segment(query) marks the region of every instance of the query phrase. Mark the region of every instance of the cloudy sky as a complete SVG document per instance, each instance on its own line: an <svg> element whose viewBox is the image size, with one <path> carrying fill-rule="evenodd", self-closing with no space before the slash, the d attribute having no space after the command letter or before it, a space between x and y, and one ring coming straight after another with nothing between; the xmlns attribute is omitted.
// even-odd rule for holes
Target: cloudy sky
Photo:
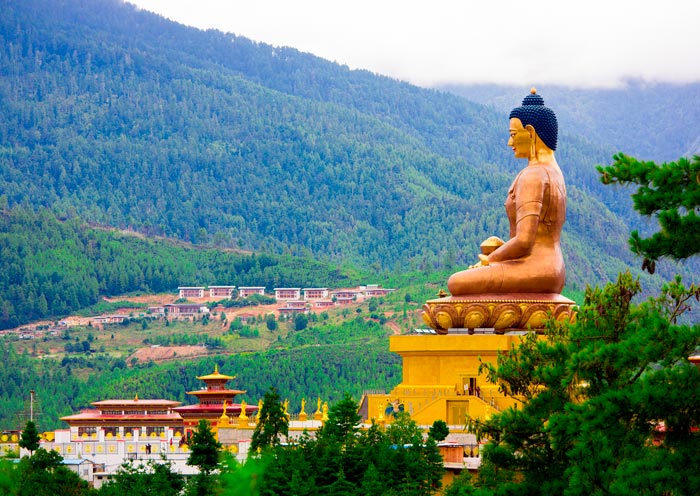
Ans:
<svg viewBox="0 0 700 496"><path fill-rule="evenodd" d="M178 22L204 29L213 28L277 46L288 46L355 68L364 69L424 86L442 83L493 83L515 85L559 84L583 87L612 87L630 78L668 82L700 82L700 35L696 32L700 18L700 1L696 0L529 0L162 0L126 0Z"/></svg>

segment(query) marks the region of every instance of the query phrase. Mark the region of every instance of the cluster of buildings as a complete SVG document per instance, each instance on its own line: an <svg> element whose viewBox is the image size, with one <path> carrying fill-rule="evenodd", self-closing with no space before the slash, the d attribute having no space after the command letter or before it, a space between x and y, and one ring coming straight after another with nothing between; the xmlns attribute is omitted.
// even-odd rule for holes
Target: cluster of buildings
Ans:
<svg viewBox="0 0 700 496"><path fill-rule="evenodd" d="M190 406L168 399L140 399L137 394L133 399L109 399L92 402L92 407L62 418L68 427L43 434L40 444L43 449L57 451L64 459L65 465L97 488L111 478L125 461L133 460L158 462L166 459L176 471L184 475L195 475L197 468L186 464L191 451L188 442L200 420L206 420L223 448L243 462L247 456L261 405L249 405L243 400L236 400L247 391L229 388L227 384L236 377L222 374L216 366L212 374L196 377L205 384L201 389L187 392L198 401ZM454 469L477 468L479 461L478 446L473 436L463 432L463 421L459 425L452 425L449 439L440 445L447 470ZM298 413L290 413L288 400L283 405L289 420L289 434L285 442L289 442L307 432L313 434L328 420L328 404L318 399L307 414L307 404L303 399ZM383 395L381 402L375 402L375 412L368 412L369 395L364 395L358 411L364 419L361 428L369 428L372 422L383 424L391 422L399 400Z"/></svg>
<svg viewBox="0 0 700 496"><path fill-rule="evenodd" d="M287 317L300 313L308 313L314 310L321 310L349 304L375 297L385 296L394 290L374 284L361 286L351 289L307 288L295 287L274 288L274 299L283 305L277 307L278 315ZM236 294L239 299L255 295L266 296L266 288L262 286L183 286L178 288L178 295L179 299L200 300L233 299ZM188 318L209 312L209 307L201 303L175 303L148 307L149 314L156 316L167 316L173 318ZM102 316L108 321L95 323L117 323L128 317L123 315Z"/></svg>
<svg viewBox="0 0 700 496"><path fill-rule="evenodd" d="M68 424L68 428L44 433L40 444L43 449L57 451L64 459L65 464L98 489L106 481L128 460L152 461L167 460L177 472L187 475L194 475L198 469L186 464L190 449L188 442L200 420L206 420L219 441L225 449L242 461L247 457L260 405L248 405L244 400L237 402L236 397L247 392L243 390L231 389L226 384L236 377L221 374L217 366L211 374L196 377L206 385L199 390L187 392L198 400L194 405L183 405L177 401L162 399L140 399L137 394L133 399L112 399L93 402L92 407L60 419ZM312 433L319 429L328 418L328 404L318 397L313 413L306 413L306 401L302 400L300 412L293 414L288 413L289 403L285 400L284 407L289 419L289 435L285 442L301 436L304 431ZM474 456L473 463L479 461L474 452L475 440L469 443L445 443L442 448L446 460L458 460L462 465L464 455ZM390 404L386 403L386 417L382 410L372 419L376 422L385 423L391 419Z"/></svg>
<svg viewBox="0 0 700 496"><path fill-rule="evenodd" d="M255 424L258 405L247 405L245 401L237 402L236 397L247 392L227 387L227 383L236 377L221 374L217 368L210 374L198 377L206 385L199 390L187 392L198 400L194 405L183 405L178 401L163 399L140 399L137 394L133 399L110 399L93 402L92 407L60 419L68 424L68 428L45 433L42 437L41 447L47 450L55 450L63 457L69 468L73 468L82 477L98 487L112 476L126 460L168 460L176 471L186 475L196 474L196 468L186 464L189 454L188 440L202 419L207 421L226 449L240 457L245 458Z"/></svg>

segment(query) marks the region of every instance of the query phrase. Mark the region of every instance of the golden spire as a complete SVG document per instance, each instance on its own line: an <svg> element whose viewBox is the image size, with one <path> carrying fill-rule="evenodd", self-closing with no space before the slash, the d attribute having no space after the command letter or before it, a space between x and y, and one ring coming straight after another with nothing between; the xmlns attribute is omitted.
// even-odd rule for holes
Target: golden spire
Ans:
<svg viewBox="0 0 700 496"><path fill-rule="evenodd" d="M242 400L240 406L241 410L238 419L238 427L241 428L247 428L248 424L248 417L246 413L247 404L245 400Z"/></svg>
<svg viewBox="0 0 700 496"><path fill-rule="evenodd" d="M301 410L299 414L299 420L302 421L306 421L308 417L307 413L305 412L305 408L306 400L302 397L301 404Z"/></svg>
<svg viewBox="0 0 700 496"><path fill-rule="evenodd" d="M323 404L323 413L322 422L324 422L325 423L328 419L328 404L329 403L325 402Z"/></svg>
<svg viewBox="0 0 700 496"><path fill-rule="evenodd" d="M220 418L219 419L219 426L222 427L229 426L229 418L226 413L226 407L227 405L225 400L224 399L223 406L223 412Z"/></svg>
<svg viewBox="0 0 700 496"><path fill-rule="evenodd" d="M530 91L530 93L534 95L535 93L536 95L536 88L533 86Z"/></svg>
<svg viewBox="0 0 700 496"><path fill-rule="evenodd" d="M314 414L314 419L319 421L322 420L322 415L323 417L322 410L322 406L320 397L318 397L317 402L317 409L315 413Z"/></svg>
<svg viewBox="0 0 700 496"><path fill-rule="evenodd" d="M136 402L139 400L137 392L134 399L135 403Z"/></svg>

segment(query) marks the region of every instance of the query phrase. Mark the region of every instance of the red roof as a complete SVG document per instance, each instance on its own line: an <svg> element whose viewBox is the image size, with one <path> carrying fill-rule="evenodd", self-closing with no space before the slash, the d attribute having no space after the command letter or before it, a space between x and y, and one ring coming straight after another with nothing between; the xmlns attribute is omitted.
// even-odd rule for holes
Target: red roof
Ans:
<svg viewBox="0 0 700 496"><path fill-rule="evenodd" d="M61 420L68 422L79 422L92 421L104 423L113 422L126 422L139 420L156 421L182 421L180 414L174 412L166 414L138 414L116 415L111 414L107 415L100 414L98 410L92 411L84 411L79 414L61 417Z"/></svg>

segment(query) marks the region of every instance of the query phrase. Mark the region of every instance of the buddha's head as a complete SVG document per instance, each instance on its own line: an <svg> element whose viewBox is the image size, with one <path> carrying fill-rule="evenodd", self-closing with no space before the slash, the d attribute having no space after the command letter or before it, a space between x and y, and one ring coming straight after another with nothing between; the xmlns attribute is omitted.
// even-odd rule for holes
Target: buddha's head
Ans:
<svg viewBox="0 0 700 496"><path fill-rule="evenodd" d="M545 145L552 150L556 150L558 134L558 125L555 113L550 109L544 105L544 101L541 96L536 94L536 90L533 88L530 94L524 98L521 106L513 109L510 114L509 118L519 120L523 128L528 128L530 125Z"/></svg>

